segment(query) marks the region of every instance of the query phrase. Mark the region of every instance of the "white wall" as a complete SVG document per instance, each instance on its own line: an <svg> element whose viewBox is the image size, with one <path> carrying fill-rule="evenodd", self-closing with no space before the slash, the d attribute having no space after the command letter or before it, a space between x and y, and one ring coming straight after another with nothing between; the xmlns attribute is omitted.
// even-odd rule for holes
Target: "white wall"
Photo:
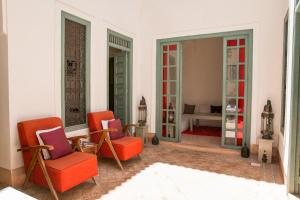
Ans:
<svg viewBox="0 0 300 200"><path fill-rule="evenodd" d="M182 99L183 103L197 105L201 104L210 105L222 105L222 92L223 60L223 38L210 38L208 39L204 39L184 41L182 44L183 53L182 62L183 62L182 67Z"/></svg>
<svg viewBox="0 0 300 200"><path fill-rule="evenodd" d="M114 0L91 0L87 2L82 0L29 0L25 1L15 0L8 0L7 5L7 14L9 94L9 136L0 136L10 145L10 164L4 164L0 161L0 167L13 169L23 165L21 155L15 151L19 145L16 126L17 122L27 119L61 114L60 73L60 11L64 10L90 21L92 26L91 67L91 110L103 110L107 108L107 76L107 65L106 32L108 28L134 38L133 83L133 107L136 108L141 96L144 95L150 110L148 119L151 126L151 131L155 131L155 105L156 93L155 89L156 77L156 39L180 36L248 29L253 29L254 33L253 62L253 69L251 143L256 143L256 135L259 135L260 123L260 113L268 97L272 100L275 117L275 132L276 145L280 124L280 110L281 80L283 21L286 9L286 2L281 0L247 0L243 1L237 0L219 1L217 5L214 1L202 0L167 0L163 1L155 0L134 0L130 1ZM132 117L136 119L137 110L135 109ZM0 160L9 160L9 159L1 156Z"/></svg>
<svg viewBox="0 0 300 200"><path fill-rule="evenodd" d="M29 0L25 1L13 0L7 1L8 27L9 79L10 97L10 144L11 155L12 161L11 166L3 166L12 169L17 168L23 165L21 154L16 152L19 142L17 130L17 122L28 119L49 116L61 116L61 66L60 62L61 48L61 29L61 10L65 11L85 19L91 22L91 110L95 111L107 109L107 43L106 41L108 28L133 38L134 59L133 61L134 73L138 62L138 56L137 46L139 43L139 29L138 29L140 10L140 4L138 0L129 1L113 0L100 1L94 0L87 1L69 0ZM136 95L136 78L134 78L133 83L134 87L133 100L135 107L140 97ZM135 120L136 113L135 111L132 116ZM84 133L87 130L82 130L78 132ZM132 77L138 77L134 74Z"/></svg>
<svg viewBox="0 0 300 200"><path fill-rule="evenodd" d="M249 0L243 1L237 0L219 1L195 0L191 0L183 2L179 0L167 0L163 1L155 0L150 1L142 0L142 15L141 36L143 43L141 49L142 54L140 59L144 70L147 74L153 74L144 81L150 83L150 91L145 91L147 97L151 99L151 128L155 131L155 102L156 92L155 88L156 76L156 39L175 37L180 36L193 35L249 29L253 29L254 38L253 45L253 70L251 132L251 144L257 143L257 136L260 136L260 114L268 98L272 100L273 108L275 115L274 125L275 135L275 145L278 145L278 135L280 131L280 114L281 110L280 106L281 96L281 81L282 59L283 21L285 12L284 9L286 2L281 0Z"/></svg>
<svg viewBox="0 0 300 200"><path fill-rule="evenodd" d="M10 168L11 164L10 151L10 145L9 140L10 142L9 121L9 102L8 69L8 56L7 52L8 50L7 43L6 20L6 1L2 0L0 3L0 40L0 125L1 129L0 138L0 167L6 168Z"/></svg>

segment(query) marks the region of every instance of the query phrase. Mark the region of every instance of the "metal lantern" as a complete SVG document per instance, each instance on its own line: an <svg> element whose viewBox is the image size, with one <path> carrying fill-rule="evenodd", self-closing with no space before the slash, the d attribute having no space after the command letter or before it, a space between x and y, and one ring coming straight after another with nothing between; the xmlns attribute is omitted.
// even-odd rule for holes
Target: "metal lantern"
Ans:
<svg viewBox="0 0 300 200"><path fill-rule="evenodd" d="M261 130L262 138L265 139L272 139L272 136L274 132L273 129L273 125L274 113L272 112L272 108L271 101L269 100L267 100L267 104L264 107L264 109L261 115Z"/></svg>
<svg viewBox="0 0 300 200"><path fill-rule="evenodd" d="M138 120L139 126L145 126L147 121L147 108L146 101L144 97L143 96L141 101L140 99L140 104L138 108L139 113L138 116Z"/></svg>

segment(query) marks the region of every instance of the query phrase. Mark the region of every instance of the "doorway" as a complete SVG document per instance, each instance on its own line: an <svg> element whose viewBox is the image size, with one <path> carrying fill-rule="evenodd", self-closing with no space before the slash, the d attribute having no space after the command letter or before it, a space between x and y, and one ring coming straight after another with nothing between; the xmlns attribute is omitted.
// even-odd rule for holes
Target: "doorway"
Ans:
<svg viewBox="0 0 300 200"><path fill-rule="evenodd" d="M181 144L204 147L219 148L221 147L222 128L222 106L223 62L223 37L215 37L211 38L207 38L182 41L182 103L183 108L181 118Z"/></svg>
<svg viewBox="0 0 300 200"><path fill-rule="evenodd" d="M108 29L108 109L114 112L115 117L121 120L122 124L126 124L131 122L132 104L131 100L132 84L132 39L128 37L115 32Z"/></svg>
<svg viewBox="0 0 300 200"><path fill-rule="evenodd" d="M222 129L222 134L221 138L222 146L228 148L239 149L244 144L250 145L251 92L252 70L252 30L246 30L244 31L239 31L211 34L192 36L187 36L157 40L157 84L156 131L160 139L169 141L180 142L182 138L181 129L182 116L183 112L182 81L182 62L183 50L182 45L184 41L211 38L221 38L223 51L222 70Z"/></svg>

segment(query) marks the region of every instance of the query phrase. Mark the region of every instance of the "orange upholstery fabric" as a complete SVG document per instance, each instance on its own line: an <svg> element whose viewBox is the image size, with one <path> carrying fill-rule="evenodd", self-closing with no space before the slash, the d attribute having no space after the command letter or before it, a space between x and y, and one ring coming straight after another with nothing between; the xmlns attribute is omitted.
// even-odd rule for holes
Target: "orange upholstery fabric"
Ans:
<svg viewBox="0 0 300 200"><path fill-rule="evenodd" d="M98 169L97 158L95 155L84 153L79 152L75 152L69 155L53 160L45 160L45 164L49 175L55 189L60 192L63 192L89 179L98 174ZM21 147L37 145L39 144L35 133L38 130L42 130L52 128L59 126L63 127L62 123L60 119L61 118L51 117L47 118L25 121L18 123L18 128L21 146ZM47 186L47 182L40 168L37 164L31 175L30 181L38 185ZM27 171L32 155L30 151L24 151L23 155L25 170Z"/></svg>
<svg viewBox="0 0 300 200"><path fill-rule="evenodd" d="M79 152L75 152L64 157L54 160L46 160L45 163L50 177L55 181L54 188L57 190L62 192L65 191L98 174L97 157L92 154Z"/></svg>
<svg viewBox="0 0 300 200"><path fill-rule="evenodd" d="M117 154L119 159L124 161L129 159L140 154L142 151L143 143L141 138L131 137L127 136L129 137L124 137L114 140L112 140L112 144ZM100 151L100 155L106 157L113 158L113 155L108 146L107 143L104 143L101 148Z"/></svg>
<svg viewBox="0 0 300 200"><path fill-rule="evenodd" d="M143 143L141 138L125 136L125 137L114 140L111 140L113 146L117 154L119 159L123 161L127 160L133 157L138 155L142 152L143 148ZM102 112L96 112L88 113L88 120L89 132L98 131L103 130L101 122L103 120L109 120L114 118L114 116L113 112L109 111L104 111ZM110 150L107 144L108 143L103 143L100 150L100 155L104 157L114 158L113 157L112 153ZM92 134L91 136L91 140L95 143L99 143L100 138L99 134Z"/></svg>
<svg viewBox="0 0 300 200"><path fill-rule="evenodd" d="M101 121L104 120L109 120L114 119L114 115L113 112L109 111L104 111L102 112L98 112L88 113L87 118L88 116L88 121L89 131L91 132L96 131L103 130L103 129ZM91 135L91 139L94 143L98 143L100 139L101 135L100 137L99 134L93 134Z"/></svg>
<svg viewBox="0 0 300 200"><path fill-rule="evenodd" d="M49 118L37 119L25 121L18 123L18 128L19 136L21 147L39 145L39 143L35 133L36 133L37 130L41 130L53 128L59 126L63 127L63 125L60 118L55 117L51 117ZM27 169L31 159L32 154L28 151L24 151L26 152L23 152L24 163L25 169Z"/></svg>

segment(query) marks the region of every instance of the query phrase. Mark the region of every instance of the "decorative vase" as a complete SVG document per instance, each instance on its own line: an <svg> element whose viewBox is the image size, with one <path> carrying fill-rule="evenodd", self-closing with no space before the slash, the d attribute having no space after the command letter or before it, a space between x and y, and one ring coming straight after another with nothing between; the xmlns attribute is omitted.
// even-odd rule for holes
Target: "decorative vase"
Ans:
<svg viewBox="0 0 300 200"><path fill-rule="evenodd" d="M249 148L248 148L246 144L245 143L241 150L241 156L245 158L249 158L250 154Z"/></svg>
<svg viewBox="0 0 300 200"><path fill-rule="evenodd" d="M157 136L155 135L152 139L152 144L154 145L158 145L159 144L159 140Z"/></svg>
<svg viewBox="0 0 300 200"><path fill-rule="evenodd" d="M262 158L262 162L264 163L268 163L266 162L268 161L266 151L264 151Z"/></svg>
<svg viewBox="0 0 300 200"><path fill-rule="evenodd" d="M174 123L175 116L173 115L175 115L173 106L171 102L170 103L168 109L169 109L168 114L168 122L170 123Z"/></svg>

